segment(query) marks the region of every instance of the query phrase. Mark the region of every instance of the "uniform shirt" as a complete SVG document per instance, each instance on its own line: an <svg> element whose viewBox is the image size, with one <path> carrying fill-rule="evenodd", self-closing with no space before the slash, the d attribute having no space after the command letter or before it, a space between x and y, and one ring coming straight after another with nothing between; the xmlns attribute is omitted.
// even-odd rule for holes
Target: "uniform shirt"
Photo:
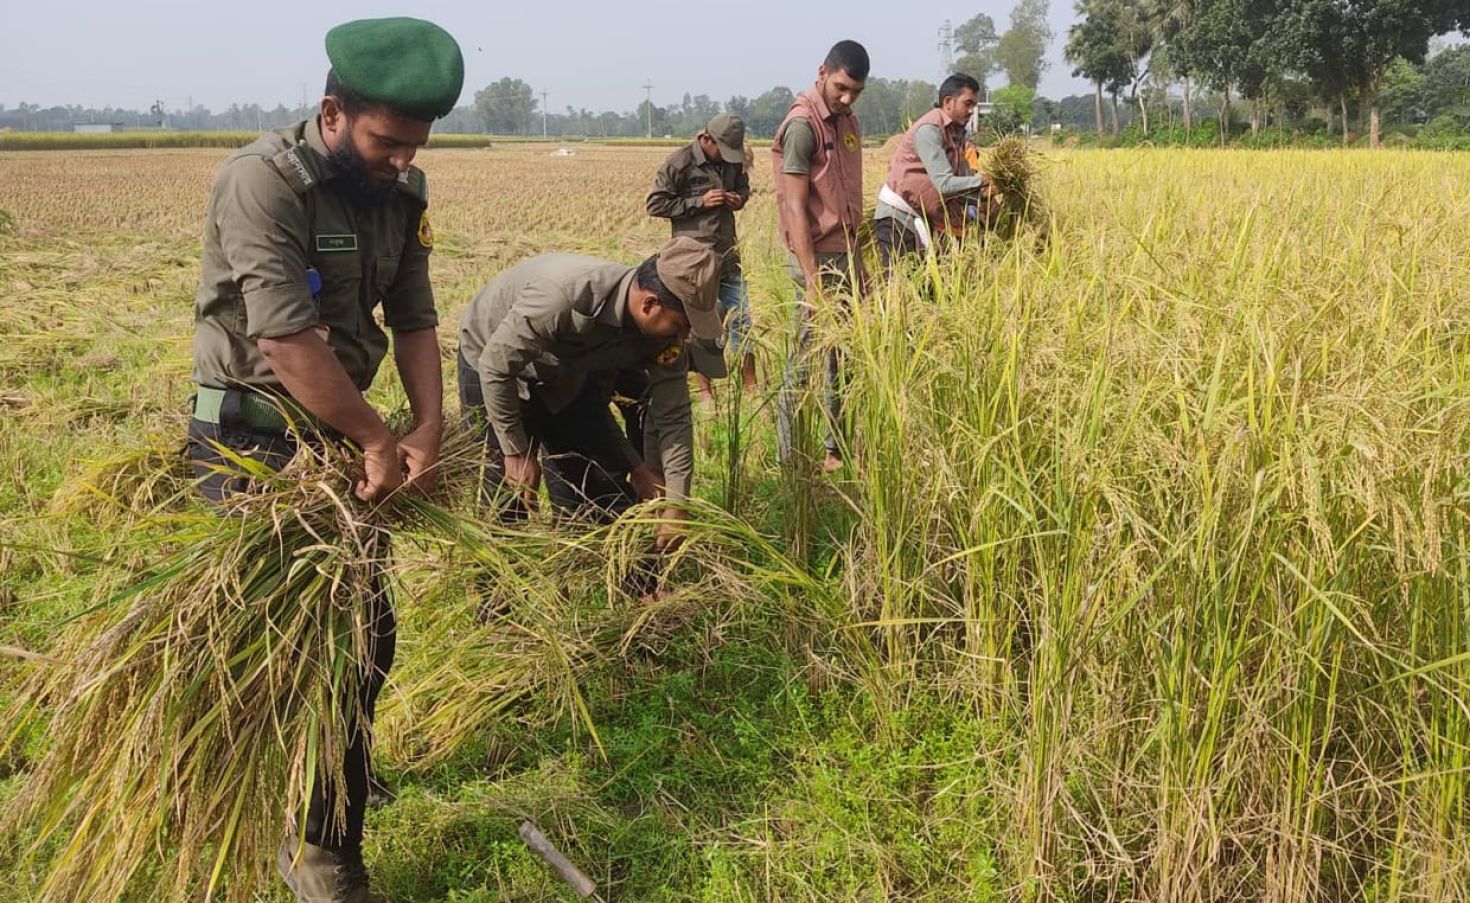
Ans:
<svg viewBox="0 0 1470 903"><path fill-rule="evenodd" d="M722 258L722 276L739 273L735 211L728 206L704 207L702 196L711 189L732 191L748 202L751 193L748 175L743 165L708 158L697 137L691 144L674 151L665 161L656 174L653 188L646 200L646 209L651 216L672 219L672 236L686 235L711 246Z"/></svg>
<svg viewBox="0 0 1470 903"><path fill-rule="evenodd" d="M398 332L434 328L438 322L427 270L432 238L426 215L426 186L422 171L412 167L401 177L388 203L361 207L338 189L342 178L329 163L317 119L266 134L231 156L216 174L209 200L196 309L193 379L197 384L222 388L243 385L283 391L281 383L257 347L258 339L283 337L320 326L333 353L359 390L368 389L388 349L388 340L374 315L381 302L383 323ZM308 287L307 269L317 269L323 284L315 298Z"/></svg>
<svg viewBox="0 0 1470 903"><path fill-rule="evenodd" d="M627 317L627 294L634 281L634 268L576 254L552 253L525 260L496 276L471 302L460 320L460 353L479 375L489 422L505 455L524 455L531 449L520 407L533 389L553 415L565 407L592 379L609 380L620 370L644 369L650 376L649 432L657 435L668 497L675 500L687 497L693 472L693 429L687 380L688 357L680 340L644 336ZM629 445L624 447L632 466L640 461Z"/></svg>

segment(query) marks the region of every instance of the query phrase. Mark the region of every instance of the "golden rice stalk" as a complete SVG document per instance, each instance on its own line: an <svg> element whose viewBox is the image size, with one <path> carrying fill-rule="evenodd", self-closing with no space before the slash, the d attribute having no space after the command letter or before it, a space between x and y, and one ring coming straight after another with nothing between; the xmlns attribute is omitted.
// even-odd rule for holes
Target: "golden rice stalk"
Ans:
<svg viewBox="0 0 1470 903"><path fill-rule="evenodd" d="M1009 135L1002 138L989 150L982 168L995 187L1000 199L1000 211L992 223L997 233L1010 238L1023 225L1041 225L1047 222L1049 215L1045 199L1040 189L1037 157L1024 137Z"/></svg>
<svg viewBox="0 0 1470 903"><path fill-rule="evenodd" d="M261 491L233 498L224 517L202 512L172 515L161 521L171 554L147 575L59 628L50 657L66 664L28 660L3 689L10 704L0 754L37 740L41 749L17 799L0 818L0 828L12 837L28 831L42 899L250 899L267 875L285 814L304 815L310 781L339 782L369 645L368 597L381 590L390 533L423 527L433 504L401 494L382 506L366 507L350 497L356 461L344 450L304 448L280 474L243 458L232 465L254 477Z"/></svg>

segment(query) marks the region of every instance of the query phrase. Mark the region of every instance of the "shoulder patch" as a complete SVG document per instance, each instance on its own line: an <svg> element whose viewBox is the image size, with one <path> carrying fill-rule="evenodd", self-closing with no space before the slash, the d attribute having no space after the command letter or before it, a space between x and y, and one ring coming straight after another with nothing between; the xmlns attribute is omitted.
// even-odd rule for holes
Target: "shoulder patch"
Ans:
<svg viewBox="0 0 1470 903"><path fill-rule="evenodd" d="M428 201L427 182L426 177L422 170L415 166L411 166L397 177L396 187L400 190L414 198L421 204L427 205Z"/></svg>
<svg viewBox="0 0 1470 903"><path fill-rule="evenodd" d="M310 152L303 146L296 145L279 152L271 158L271 162L297 194L304 194L312 189L321 181L310 156Z"/></svg>

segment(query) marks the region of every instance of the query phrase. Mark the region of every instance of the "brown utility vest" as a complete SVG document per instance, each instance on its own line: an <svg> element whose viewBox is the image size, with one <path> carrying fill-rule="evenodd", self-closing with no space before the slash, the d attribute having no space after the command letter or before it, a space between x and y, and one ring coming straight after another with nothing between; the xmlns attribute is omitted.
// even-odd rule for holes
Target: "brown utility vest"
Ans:
<svg viewBox="0 0 1470 903"><path fill-rule="evenodd" d="M931 229L959 232L965 221L966 200L962 195L943 199L915 150L915 134L921 126L934 125L939 127L945 153L956 175L967 175L970 171L965 152L965 127L963 123L951 122L941 109L935 108L918 119L905 134L890 165L886 180L888 187L898 193L918 215L923 216Z"/></svg>
<svg viewBox="0 0 1470 903"><path fill-rule="evenodd" d="M813 87L797 96L777 131L772 145L779 227L788 249L793 247L784 204L782 141L788 124L798 118L807 120L814 132L816 144L810 163L810 191L807 202L807 211L814 250L819 253L847 253L856 243L857 229L863 218L864 201L860 126L856 115L850 113L834 117L817 88Z"/></svg>

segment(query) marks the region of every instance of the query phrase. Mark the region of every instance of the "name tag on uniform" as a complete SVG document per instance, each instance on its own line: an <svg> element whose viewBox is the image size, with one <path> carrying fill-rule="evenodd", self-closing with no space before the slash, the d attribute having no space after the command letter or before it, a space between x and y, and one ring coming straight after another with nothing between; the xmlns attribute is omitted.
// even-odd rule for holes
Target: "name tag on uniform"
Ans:
<svg viewBox="0 0 1470 903"><path fill-rule="evenodd" d="M337 252L358 251L357 235L353 234L336 235L320 234L315 237L315 248L317 252Z"/></svg>

